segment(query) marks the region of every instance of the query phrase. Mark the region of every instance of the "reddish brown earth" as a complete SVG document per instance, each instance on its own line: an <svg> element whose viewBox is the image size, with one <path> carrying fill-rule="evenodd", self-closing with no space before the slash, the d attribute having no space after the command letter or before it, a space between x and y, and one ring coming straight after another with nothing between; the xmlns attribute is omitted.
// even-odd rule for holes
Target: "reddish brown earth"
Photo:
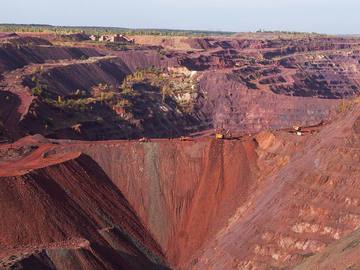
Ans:
<svg viewBox="0 0 360 270"><path fill-rule="evenodd" d="M49 166L54 162L64 163L64 160L77 160L79 151L89 156L101 166L116 186L116 190L122 190L141 219L164 251L169 261L173 265L185 261L202 243L209 236L224 226L225 222L231 215L239 204L247 198L248 194L255 184L255 180L250 180L256 175L254 142L250 140L221 142L206 139L199 141L181 142L177 140L171 141L166 140L148 143L130 142L77 143L60 145L42 144L27 156L19 160L4 161L2 168L2 174L19 174L43 166ZM219 205L210 211L203 212L206 205ZM169 177L169 171L173 171L173 175ZM244 154L237 157L239 152ZM39 144L33 141L34 146ZM14 148L20 147L13 144ZM214 196L208 196L209 192ZM219 166L223 168L218 171ZM219 215L223 218L217 219ZM18 144L23 145L24 141Z"/></svg>
<svg viewBox="0 0 360 270"><path fill-rule="evenodd" d="M218 233L204 248L194 269L203 269L209 266L219 269L228 269L233 267L243 269L267 269L271 266L275 268L292 267L300 261L322 250L329 244L344 237L359 227L357 179L358 171L357 167L358 147L358 130L359 108L357 107L346 116L323 128L316 135L308 136L303 142L299 143L292 156L287 156L283 166L270 173L263 181L263 190L255 194L247 209L240 208L227 228ZM259 156L274 156L284 152L284 148L276 142L266 150L259 152ZM346 269L340 267L331 269Z"/></svg>
<svg viewBox="0 0 360 270"><path fill-rule="evenodd" d="M307 259L302 263L294 268L298 270L305 269L355 269L359 268L360 263L359 258L359 230L357 230L348 236L341 239L330 245L318 254L311 257Z"/></svg>
<svg viewBox="0 0 360 270"><path fill-rule="evenodd" d="M125 51L79 42L76 48L73 43L60 42L48 37L53 43L62 45L53 45L43 37L19 36L2 38L0 58L2 78L0 91L11 92L19 104L16 111L7 109L0 113L8 137L19 138L27 134L41 134L55 138L80 139L96 140L101 139L122 139L130 137L169 137L186 135L192 132L221 127L230 129L234 132L246 133L268 128L272 129L285 128L295 124L309 125L318 123L329 118L331 110L338 107L338 100L342 98L350 98L357 95L359 88L358 74L360 57L360 43L358 39L332 38L318 36L283 39L251 39L242 37L226 38L204 38L180 39L171 46L163 50L161 46L139 45L131 46ZM155 67L166 72L168 68L185 67L191 71L196 71L197 94L192 111L175 119L169 117L165 126L158 123L154 126L155 131L146 130L141 123L136 125L118 116L112 108L97 108L97 114L91 119L106 118L105 125L93 120L78 119L49 106L42 100L33 97L31 90L35 85L30 81L34 77L47 86L53 100L60 96L63 100L78 90L85 91L89 96L91 88L101 83L117 88L126 76L136 70ZM81 136L71 131L71 126L83 121L83 132ZM46 130L49 122L64 123L64 127L52 127ZM179 50L185 42L189 47L187 51ZM3 108L7 101L0 100ZM190 125L192 130L186 131Z"/></svg>
<svg viewBox="0 0 360 270"><path fill-rule="evenodd" d="M162 250L143 226L131 206L98 165L87 156L74 152L64 155L56 155L39 163L40 158L35 151L31 156L21 160L21 165L15 171L16 161L5 170L1 170L1 199L2 203L1 220L1 258L2 267L13 269L17 267L28 269L75 269L81 266L87 269L137 269L165 267ZM43 146L36 151L41 151L48 147Z"/></svg>
<svg viewBox="0 0 360 270"><path fill-rule="evenodd" d="M360 135L360 109L357 97L359 89L360 43L357 39L315 36L284 39L235 36L231 38L190 38L159 40L152 44L149 38L141 40L147 45L137 45L122 51L86 43L55 45L56 39L40 37L0 35L0 74L0 121L0 269L355 269L359 266L358 251L360 220L358 170ZM123 113L101 102L94 103L94 112L61 110L45 99L66 100L80 88L86 98L95 98L92 89L101 83L117 89L131 73L152 67L161 70L165 78L174 78L173 70L192 74L194 99L189 111L180 111L177 100L164 100L150 82L140 83L132 100L138 119L126 119ZM212 134L219 128L229 129L234 137L217 141ZM46 84L46 97L34 95L34 86ZM303 126L302 137L293 132L293 125ZM72 125L77 123L81 124L78 131ZM150 139L136 140L144 135Z"/></svg>

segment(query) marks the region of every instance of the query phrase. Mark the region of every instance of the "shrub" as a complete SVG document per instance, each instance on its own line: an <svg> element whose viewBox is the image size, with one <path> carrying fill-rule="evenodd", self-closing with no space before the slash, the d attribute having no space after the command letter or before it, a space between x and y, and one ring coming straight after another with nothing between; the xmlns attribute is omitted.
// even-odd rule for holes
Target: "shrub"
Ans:
<svg viewBox="0 0 360 270"><path fill-rule="evenodd" d="M120 99L122 100L119 100L115 106L119 108L124 108L129 107L131 106L131 102L129 100L125 99Z"/></svg>
<svg viewBox="0 0 360 270"><path fill-rule="evenodd" d="M85 55L82 55L80 58L80 60L84 61L89 59L89 56Z"/></svg>
<svg viewBox="0 0 360 270"><path fill-rule="evenodd" d="M39 79L35 76L33 76L31 80L35 85L31 90L33 95L38 96L44 96L44 92L47 88L47 85L41 83Z"/></svg>
<svg viewBox="0 0 360 270"><path fill-rule="evenodd" d="M35 96L41 96L43 91L41 87L37 86L33 88L32 89L32 94Z"/></svg>

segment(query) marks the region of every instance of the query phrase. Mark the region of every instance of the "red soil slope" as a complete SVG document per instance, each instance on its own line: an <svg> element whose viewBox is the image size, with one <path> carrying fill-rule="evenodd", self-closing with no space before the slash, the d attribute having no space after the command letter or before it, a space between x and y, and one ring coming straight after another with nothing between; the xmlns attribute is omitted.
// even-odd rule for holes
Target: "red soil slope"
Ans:
<svg viewBox="0 0 360 270"><path fill-rule="evenodd" d="M204 94L199 100L199 106L201 111L209 123L216 128L224 128L245 133L248 132L256 132L266 129L278 129L291 127L295 125L307 126L317 124L330 118L331 112L338 108L339 101L334 99L317 99L310 97L291 97L283 95L277 95L270 91L265 91L249 89L242 83L229 77L227 74L214 72L207 72L199 78L200 91Z"/></svg>
<svg viewBox="0 0 360 270"><path fill-rule="evenodd" d="M316 270L339 269L358 269L360 266L359 250L360 236L360 231L358 230L346 237L337 241L329 246L321 252L307 259L302 263L294 268L296 270Z"/></svg>
<svg viewBox="0 0 360 270"><path fill-rule="evenodd" d="M222 228L238 206L245 203L251 191L256 185L257 168L256 163L255 143L250 139L243 141L223 141L205 140L183 142L175 140L162 140L148 143L128 142L117 142L75 143L57 146L50 143L38 143L36 139L29 138L13 145L13 149L18 149L24 145L39 145L32 152L18 160L9 160L2 163L1 170L3 175L14 174L22 174L34 168L44 166L44 162L49 166L64 159L74 159L73 151L80 151L89 155L100 165L118 188L126 196L133 208L159 244L165 255L169 264L174 265L181 265L188 261L194 251L198 249L206 239ZM76 237L90 237L75 233ZM57 224L57 220L50 222Z"/></svg>
<svg viewBox="0 0 360 270"><path fill-rule="evenodd" d="M294 40L280 39L254 40L218 38L191 40L186 44L194 48L192 52L144 50L113 51L101 47L97 50L106 56L84 59L60 57L54 61L25 59L22 68L13 67L8 63L2 75L0 89L0 118L10 139L20 138L27 133L49 134L41 121L51 119L60 132L50 135L56 138L70 138L64 116L50 109L46 102L32 93L32 76L46 83L51 98L66 98L79 88L87 93L100 82L118 86L127 74L151 65L163 68L185 66L198 73L192 73L197 81L196 98L191 114L199 120L199 131L208 128L223 128L243 134L263 132L234 139L217 140L210 138L161 139L146 141L94 141L48 140L40 136L26 137L13 144L0 144L0 264L0 268L37 269L178 269L290 269L296 266L316 269L332 263L316 253L339 255L339 249L357 244L357 234L360 224L358 169L360 138L360 106L347 106L342 99L355 97L359 91L359 41L355 39L304 37ZM77 139L97 137L98 133L109 139L115 130L126 138L132 138L124 127L116 122L116 127L98 129L96 125L77 135ZM302 137L290 132L293 125L318 126L305 128ZM352 262L345 267L356 266L355 251L348 248L345 256ZM57 50L50 45L39 44L33 47L48 47ZM156 129L149 137L160 135ZM336 110L345 112L335 117ZM339 264L333 264L340 269L347 269ZM77 120L86 116L80 113Z"/></svg>
<svg viewBox="0 0 360 270"><path fill-rule="evenodd" d="M237 207L243 204L256 183L256 155L254 151L255 145L251 140L243 141L217 141L209 140L182 142L174 140L164 140L148 143L120 143L114 142L89 144L85 143L73 144L63 149L75 149L89 155L101 166L117 187L121 190L162 247L169 261L173 265L181 264L187 261L194 251L198 249L206 239L222 227Z"/></svg>
<svg viewBox="0 0 360 270"><path fill-rule="evenodd" d="M313 132L301 137L284 131L273 133L264 133L239 140L212 140L204 138L193 141L159 140L144 143L120 141L96 142L82 142L60 141L60 145L30 137L13 145L16 150L25 145L36 145L26 155L3 162L0 168L3 186L1 196L3 215L1 226L2 260L8 266L10 255L32 253L32 261L50 261L55 265L61 261L58 248L67 249L66 258L73 258L75 266L82 262L97 265L92 260L106 261L92 243L104 243L103 229L118 227L139 241L154 254L149 257L160 258L175 269L262 269L292 267L357 229L359 225L358 193L356 161L358 157L360 107L355 108L329 125L313 128ZM43 250L52 250L44 260ZM55 269L69 269L60 264ZM10 146L2 146L3 152ZM15 240L12 235L20 235ZM16 216L10 213L23 213Z"/></svg>
<svg viewBox="0 0 360 270"><path fill-rule="evenodd" d="M218 233L211 243L205 246L194 269L205 269L211 267L218 269L268 269L272 267L279 268L292 266L303 259L320 251L329 244L347 235L359 227L359 191L357 161L359 154L359 123L360 109L357 107L341 119L328 126L324 127L318 134L308 137L283 167L272 172L265 180L266 187L249 202L249 208L234 217L229 227ZM275 155L279 146L275 146L260 155Z"/></svg>
<svg viewBox="0 0 360 270"><path fill-rule="evenodd" d="M79 264L88 269L139 269L150 268L163 263L163 256L160 248L142 225L131 207L121 193L112 183L97 164L88 157L77 153L71 153L49 159L34 161L38 154L32 153L27 160L21 160L18 164L28 169L12 170L8 172L2 169L0 196L1 213L0 224L0 255L3 267L9 267L13 265L21 265L28 269L33 269L29 265L41 264L44 268L49 262L54 266L49 269L76 269Z"/></svg>

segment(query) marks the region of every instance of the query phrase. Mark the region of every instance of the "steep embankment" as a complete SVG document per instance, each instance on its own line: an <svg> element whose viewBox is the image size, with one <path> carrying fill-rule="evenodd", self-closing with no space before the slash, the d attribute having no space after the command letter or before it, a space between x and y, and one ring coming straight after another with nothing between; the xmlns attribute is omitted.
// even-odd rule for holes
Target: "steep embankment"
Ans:
<svg viewBox="0 0 360 270"><path fill-rule="evenodd" d="M335 100L316 99L309 97L291 97L275 94L270 91L264 91L257 89L248 89L244 83L237 80L228 74L214 71L205 73L199 80L200 95L198 101L197 107L208 123L213 125L216 128L224 127L233 131L246 132L255 132L266 129L278 129L291 127L293 125L298 125L305 126L314 125L329 119L331 111L337 108L339 101Z"/></svg>
<svg viewBox="0 0 360 270"><path fill-rule="evenodd" d="M65 138L94 140L99 139L139 138L145 136L157 137L178 136L198 127L199 120L191 113L193 102L197 95L196 90L196 83L190 73L172 72L164 72L154 68L138 71L133 75L122 60L116 57L103 57L101 58L91 58L85 61L53 64L44 65L41 71L25 75L24 83L38 95L37 100L33 102L28 113L21 122L20 126L31 133L40 133L53 138ZM74 130L73 126L79 127Z"/></svg>
<svg viewBox="0 0 360 270"><path fill-rule="evenodd" d="M24 77L24 85L32 88L36 86L33 77L34 77L44 85L46 85L46 94L50 97L73 95L77 90L90 92L93 86L95 86L101 83L111 85L117 87L122 82L126 75L132 73L122 60L111 56L107 56L105 57L96 57L81 61L74 60L66 61L54 64L43 65L41 69L36 72L30 74Z"/></svg>
<svg viewBox="0 0 360 270"><path fill-rule="evenodd" d="M303 136L285 131L263 132L257 135L230 140L197 139L88 142L60 141L49 142L44 139L28 138L11 145L0 145L0 262L3 268L46 269L144 269L169 266L175 269L248 269L291 268L303 261L304 267L317 268L332 262L315 253L333 254L349 258L348 268L357 263L352 254L356 252L357 234L360 224L360 192L358 163L360 155L360 108L356 106L330 124L303 129ZM198 85L192 84L193 73L183 69L177 74L157 72L159 82L166 78L177 83L173 89L180 91L180 100L197 100L191 110L206 126L229 129L234 132L249 133L265 129L276 129L317 124L329 119L331 111L336 109L347 110L347 103L339 100L358 94L359 51L353 50L356 42L340 39L328 40L322 45L321 39L254 41L219 40L215 38L194 41L194 45L207 51L182 54L189 65L201 68ZM14 138L22 136L25 132L45 134L49 136L67 138L74 134L79 138L129 138L141 134L159 136L161 128L168 130L177 128L175 120L161 126L157 113L170 111L173 100L161 92L160 86L139 71L125 82L125 92L116 91L126 75L140 67L177 65L173 60L154 51L116 52L111 56L71 59L42 64L33 64L4 74L0 103L5 129ZM130 125L126 106L130 105L139 118ZM147 125L152 133L131 133L131 128L141 128ZM121 106L114 109L113 103L105 104L106 95L111 99L114 95ZM141 118L144 111L138 108L150 109L149 118ZM182 73L188 73L186 82Z"/></svg>
<svg viewBox="0 0 360 270"><path fill-rule="evenodd" d="M141 50L139 51L135 51L115 52L111 52L112 55L115 55L121 59L132 72L134 72L139 69L145 69L153 67L158 68L165 68L179 65L176 57L168 57L165 55L161 55L158 51L152 50Z"/></svg>
<svg viewBox="0 0 360 270"><path fill-rule="evenodd" d="M24 160L12 161L13 169L9 171L1 169L0 186L0 206L2 210L0 220L0 254L2 267L14 269L10 267L24 267L20 269L76 269L81 266L90 269L128 269L161 268L163 263L162 251L151 235L141 223L134 211L122 194L93 160L86 156L78 153L69 153L65 155L56 155L50 158L38 157L38 151L34 151Z"/></svg>
<svg viewBox="0 0 360 270"><path fill-rule="evenodd" d="M306 138L297 149L293 149L294 156L287 159L284 165L265 178L266 186L249 204L248 210L238 216L234 216L232 224L217 235L212 242L204 248L194 269L203 269L209 267L220 269L262 269L292 267L300 261L324 249L327 245L348 235L360 226L359 205L358 160L360 155L359 148L359 122L360 110L358 106L332 124L325 127L317 134ZM274 158L274 154L283 146L276 143L264 152L258 154Z"/></svg>
<svg viewBox="0 0 360 270"><path fill-rule="evenodd" d="M0 44L0 74L4 73L5 71L9 71L24 67L25 66L34 63L40 64L50 60L75 59L79 59L82 57L90 57L101 56L101 54L94 49L88 48L65 47L51 46L47 45L37 46L33 45L29 46L25 45L3 44Z"/></svg>
<svg viewBox="0 0 360 270"><path fill-rule="evenodd" d="M120 117L119 114L124 114L124 105L112 104L104 104L100 93L91 100L93 96L93 88L100 86L111 93L101 93L108 97L113 93L119 94L119 86L126 76L139 69L158 68L165 68L169 65L176 65L176 60L160 55L157 51L149 50L121 52L99 49L103 53L111 55L102 57L88 57L85 53L80 56L68 54L64 55L56 51L56 47L67 51L75 49L40 45L35 48L41 50L45 48L53 52L55 61L43 63L39 60L34 62L43 64L30 64L23 68L19 68L11 72L4 74L2 85L4 96L14 96L18 103L10 109L5 105L1 117L4 127L5 136L16 139L26 134L33 134L40 133L53 138L67 138L96 140L147 136L149 131L141 129L141 121L146 120L141 118L131 122L125 117ZM155 109L154 113L148 113L149 117L159 118L158 115L167 114L166 107L163 112L159 105L154 103L161 103L162 93L156 93L156 100L152 100L152 96L145 93L134 102L139 103L151 103L148 111ZM8 70L21 66L26 63L12 67L3 56L4 64ZM74 102L67 107L64 101L72 98ZM93 51L100 55L93 48L82 48L78 50ZM50 59L52 54L42 52L43 57ZM81 127L81 134L72 128L74 126ZM27 53L36 58L32 51L30 46ZM8 51L7 54L17 57L16 52ZM0 104L9 103L2 98ZM170 106L174 107L175 102L171 102ZM161 124L160 119L154 126ZM130 100L124 100L126 105Z"/></svg>
<svg viewBox="0 0 360 270"><path fill-rule="evenodd" d="M3 162L5 174L13 173L19 176L2 178L4 196L2 208L6 217L24 207L25 211L17 217L25 221L26 227L13 226L14 218L3 220L2 236L8 256L19 253L18 249L37 245L44 249L54 249L50 242L65 241L64 234L97 243L103 239L97 232L114 224L135 230L134 237L151 234L157 243L146 240L143 245L152 250L163 250L166 262L175 269L202 269L206 268L227 269L262 269L292 267L309 257L321 251L330 244L350 234L360 226L359 192L357 163L360 141L359 126L360 109L356 106L350 113L341 115L334 123L304 131L304 137L283 131L274 133L262 132L254 138L248 137L238 140L213 140L205 138L194 141L158 140L147 142L124 141L86 142L59 141L60 145L42 143L23 159ZM116 208L124 209L124 201L120 204L115 203L118 196L127 199L129 211L138 215L144 227L133 225L134 219L127 219L121 224ZM37 217L48 215L46 228L39 217L28 221L31 214ZM102 170L108 177L106 181L97 172ZM91 157L76 155L74 151L82 152ZM10 235L20 235L16 243ZM43 166L45 161L49 163L45 169L35 169ZM64 192L52 186L54 181ZM36 208L27 208L31 201ZM46 206L52 206L54 210L47 210ZM63 224L64 219L73 221ZM61 198L54 194L65 194ZM106 209L99 212L92 209ZM65 199L66 204L58 204ZM61 164L51 166L52 162ZM69 202L66 196L72 197ZM66 249L72 248L65 244Z"/></svg>
<svg viewBox="0 0 360 270"><path fill-rule="evenodd" d="M16 94L10 92L4 91L0 91L0 141L10 138L10 136L8 132L6 127L5 127L7 119L11 118L11 114L16 115L17 115L16 108L18 108L19 107L21 102L19 98Z"/></svg>
<svg viewBox="0 0 360 270"><path fill-rule="evenodd" d="M66 60L56 63L50 63L38 65L34 64L8 73L4 76L2 98L0 103L4 105L2 112L5 130L10 134L12 138L19 138L27 133L47 133L45 126L51 124L52 120L60 127L65 125L66 113L52 109L46 102L40 102L38 98L34 95L34 87L39 91L46 91L46 97L56 100L58 96L69 95L73 94L79 89L86 92L90 92L92 87L100 83L107 82L117 85L121 82L126 75L130 73L125 64L119 59L115 59L112 57L93 57L86 60ZM12 100L18 104L10 108L6 105ZM35 83L41 79L41 86ZM114 114L111 110L108 114Z"/></svg>
<svg viewBox="0 0 360 270"><path fill-rule="evenodd" d="M15 255L22 263L30 255L32 263L50 261L58 269L68 269L60 259L56 262L59 250L67 250L65 258L73 258L75 267L80 262L92 264L92 257L101 257L98 250L93 248L99 241L104 247L102 231L107 228L120 228L122 233L127 233L152 253L148 256L160 264L163 250L167 263L176 268L186 264L200 247L218 231L225 226L237 207L245 203L257 184L256 145L250 138L244 141L218 141L206 139L197 141L161 140L146 143L132 142L102 142L90 143L84 142L56 145L35 138L23 140L13 145L14 150L10 151L4 145L2 149L1 179L2 187L0 195L1 207L8 209L1 214L5 217L12 213L12 218L3 219L0 224L3 262L10 265L8 257ZM80 155L73 151L80 151L92 157ZM137 214L145 227L135 218ZM11 151L13 158L6 160ZM33 145L30 150L24 145ZM14 239L13 234L22 236ZM25 214L14 215L17 211Z"/></svg>
<svg viewBox="0 0 360 270"><path fill-rule="evenodd" d="M249 195L256 186L257 175L255 145L251 139L243 141L218 141L206 139L198 141L161 140L147 143L129 142L79 143L61 147L65 151L72 149L84 152L90 156L100 165L126 197L164 250L169 263L174 266L184 265L192 257L193 253L226 224L229 217L234 213L235 209L245 203Z"/></svg>

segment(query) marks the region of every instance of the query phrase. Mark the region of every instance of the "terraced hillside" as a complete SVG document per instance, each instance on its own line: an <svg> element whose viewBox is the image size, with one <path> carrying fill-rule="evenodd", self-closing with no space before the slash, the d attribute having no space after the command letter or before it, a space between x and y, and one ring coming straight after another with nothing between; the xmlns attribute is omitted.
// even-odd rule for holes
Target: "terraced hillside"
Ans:
<svg viewBox="0 0 360 270"><path fill-rule="evenodd" d="M150 137L174 137L214 128L224 128L236 133L256 132L263 128L272 129L286 128L295 124L312 125L328 120L330 112L338 107L338 99L355 97L359 89L358 73L359 65L359 41L355 39L312 37L304 37L297 40L276 39L264 40L259 39L227 38L190 38L180 41L189 45L189 51L177 50L176 46L165 49L160 46L142 45L131 45L120 47L82 42L78 42L78 47L73 47L75 43L57 42L51 39L57 46L44 39L18 36L4 37L1 43L1 90L5 98L0 101L4 108L1 114L5 137L19 138L27 134L39 133L52 138L87 139L91 140ZM145 73L152 69L158 73L158 78L138 78L134 89L124 89L124 80L137 71ZM142 96L143 102L130 102L129 92L132 96ZM17 103L17 109L7 110L5 102ZM151 107L151 111L144 110L144 102Z"/></svg>
<svg viewBox="0 0 360 270"><path fill-rule="evenodd" d="M0 248L0 269L265 269L347 269L358 266L357 247L360 222L358 171L360 124L359 89L360 39L307 35L289 38L277 37L272 38L235 36L231 37L180 38L165 40L144 38L136 44L107 44L82 41L59 41L56 36L47 39L37 37L5 34L0 36ZM213 135L226 131L223 139Z"/></svg>

